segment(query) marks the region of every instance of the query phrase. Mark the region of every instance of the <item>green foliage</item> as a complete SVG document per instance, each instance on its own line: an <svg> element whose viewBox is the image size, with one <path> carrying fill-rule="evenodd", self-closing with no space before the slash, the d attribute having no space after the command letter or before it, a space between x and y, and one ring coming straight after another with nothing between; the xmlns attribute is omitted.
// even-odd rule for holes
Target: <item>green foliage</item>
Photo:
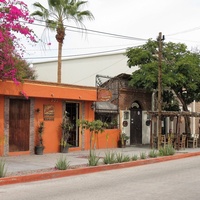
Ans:
<svg viewBox="0 0 200 200"><path fill-rule="evenodd" d="M99 162L100 159L99 156L96 155L95 151L93 151L92 151L90 156L89 154L88 160L89 166L97 166Z"/></svg>
<svg viewBox="0 0 200 200"><path fill-rule="evenodd" d="M162 65L162 88L169 88L175 91L179 99L182 99L187 105L195 100L198 101L200 100L200 67L199 69L200 61L200 56L198 52L192 52L188 51L186 46L183 44L178 43L178 44L170 42L165 44L163 41L162 56L163 54ZM137 48L130 48L126 53L128 60L128 66L131 67L137 66L140 68L134 72L133 71L132 78L130 84L135 87L140 88L145 88L152 91L152 90L157 88L158 74L158 53L156 49L158 45L157 41L149 40L147 43ZM187 93L184 93L183 88L186 88Z"/></svg>
<svg viewBox="0 0 200 200"><path fill-rule="evenodd" d="M95 120L91 121L85 120L79 120L78 123L80 127L81 125L82 129L90 130L88 131L93 132L97 134L100 133L104 132L105 128L108 126L107 123L105 123L100 120Z"/></svg>
<svg viewBox="0 0 200 200"><path fill-rule="evenodd" d="M124 133L122 133L121 136L121 140L127 140L131 137L128 136Z"/></svg>
<svg viewBox="0 0 200 200"><path fill-rule="evenodd" d="M146 159L147 158L147 154L145 152L141 152L140 155L140 159Z"/></svg>
<svg viewBox="0 0 200 200"><path fill-rule="evenodd" d="M115 155L117 155L113 152L109 151L105 153L105 158L104 156L103 163L106 164L111 164L116 163L116 159Z"/></svg>
<svg viewBox="0 0 200 200"><path fill-rule="evenodd" d="M123 162L129 162L131 159L129 155L124 155Z"/></svg>
<svg viewBox="0 0 200 200"><path fill-rule="evenodd" d="M166 145L165 147L161 147L159 150L159 155L161 156L165 156L174 155L175 154L175 150L172 145Z"/></svg>
<svg viewBox="0 0 200 200"><path fill-rule="evenodd" d="M108 126L107 123L105 123L100 120L95 120L91 121L85 120L79 120L78 123L79 127L80 125L82 129L85 129L90 131L90 154L91 156L92 146L92 139L94 138L94 134L96 134L104 132L105 128Z"/></svg>
<svg viewBox="0 0 200 200"><path fill-rule="evenodd" d="M6 166L6 163L4 159L0 159L0 178L1 178L6 176L7 170L5 164Z"/></svg>
<svg viewBox="0 0 200 200"><path fill-rule="evenodd" d="M28 65L30 64L26 62L28 61L21 59L17 58L19 57L14 57L15 63L14 61L15 65L14 63L15 66L13 66L17 69L17 73L16 76L18 80L23 81L25 79L36 80L37 76L35 70Z"/></svg>
<svg viewBox="0 0 200 200"><path fill-rule="evenodd" d="M129 155L124 155L123 153L119 152L120 153L116 153L116 163L118 163L127 162L131 160Z"/></svg>
<svg viewBox="0 0 200 200"><path fill-rule="evenodd" d="M69 168L69 161L67 161L66 157L62 156L61 155L57 161L56 166L57 169L61 170L65 170Z"/></svg>
<svg viewBox="0 0 200 200"><path fill-rule="evenodd" d="M149 152L149 155L147 155L151 158L155 158L159 155L158 154L157 150L153 149Z"/></svg>
<svg viewBox="0 0 200 200"><path fill-rule="evenodd" d="M119 152L120 153L116 153L116 162L118 163L122 163L124 159L124 155L123 154Z"/></svg>
<svg viewBox="0 0 200 200"><path fill-rule="evenodd" d="M194 52L187 50L187 46L183 44L179 43L175 43L169 42L167 43L163 42L162 47L162 54L161 71L162 95L163 99L162 110L179 110L177 99L183 104L183 111L188 111L187 105L193 102L194 100L198 102L200 101L200 60L200 56L199 52ZM132 73L132 78L129 85L139 88L143 88L152 91L157 88L158 84L158 52L156 48L158 48L158 41L149 40L146 44L136 48L129 48L126 53L128 60L128 66L133 67L137 66L139 69ZM190 132L190 124L188 115L185 119L185 132ZM168 98L164 93L168 90L174 91L176 93L171 98L167 94Z"/></svg>
<svg viewBox="0 0 200 200"><path fill-rule="evenodd" d="M137 161L138 159L138 154L137 156L136 154L132 156L131 159L133 161Z"/></svg>

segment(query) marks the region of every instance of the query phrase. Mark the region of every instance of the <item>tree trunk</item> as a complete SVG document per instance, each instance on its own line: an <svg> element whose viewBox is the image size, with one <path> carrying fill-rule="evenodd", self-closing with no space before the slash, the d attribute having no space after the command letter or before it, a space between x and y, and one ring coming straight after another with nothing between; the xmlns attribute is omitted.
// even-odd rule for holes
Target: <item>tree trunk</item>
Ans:
<svg viewBox="0 0 200 200"><path fill-rule="evenodd" d="M60 41L58 44L58 61L57 76L57 83L61 83L61 71L62 57L62 44Z"/></svg>
<svg viewBox="0 0 200 200"><path fill-rule="evenodd" d="M61 83L61 72L62 56L62 47L65 36L65 29L62 23L61 21L61 24L58 28L57 26L56 32L57 30L56 39L58 43L58 62L57 77L57 82L60 83Z"/></svg>
<svg viewBox="0 0 200 200"><path fill-rule="evenodd" d="M188 116L184 116L185 122L185 132L189 137L191 135L190 122L190 117ZM177 95L177 96L181 102L183 107L183 111L188 111L187 104L186 104L181 96L182 95Z"/></svg>

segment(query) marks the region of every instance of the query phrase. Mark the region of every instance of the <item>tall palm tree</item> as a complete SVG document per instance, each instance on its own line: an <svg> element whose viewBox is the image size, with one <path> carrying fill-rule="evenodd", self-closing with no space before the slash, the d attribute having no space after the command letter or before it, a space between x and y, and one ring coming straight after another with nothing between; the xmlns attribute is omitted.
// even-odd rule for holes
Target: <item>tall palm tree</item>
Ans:
<svg viewBox="0 0 200 200"><path fill-rule="evenodd" d="M79 25L83 26L83 20L86 19L92 19L94 18L91 12L87 10L83 10L83 12L81 8L87 3L87 1L75 0L48 0L48 9L46 8L38 2L37 2L33 4L36 9L40 9L31 14L32 16L36 16L40 18L45 21L46 25L46 27L50 29L51 30L56 31L56 36L55 36L58 43L58 61L57 78L57 82L61 84L61 68L62 50L63 42L65 37L66 27L64 24L65 19L66 20L68 21L72 20L76 22Z"/></svg>

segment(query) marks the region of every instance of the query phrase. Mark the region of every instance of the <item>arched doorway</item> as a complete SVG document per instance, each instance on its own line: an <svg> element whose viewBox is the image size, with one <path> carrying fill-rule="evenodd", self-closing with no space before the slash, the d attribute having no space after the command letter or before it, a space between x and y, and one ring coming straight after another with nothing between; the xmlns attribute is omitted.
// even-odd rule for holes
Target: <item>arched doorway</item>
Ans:
<svg viewBox="0 0 200 200"><path fill-rule="evenodd" d="M142 144L142 110L140 104L137 102L133 102L132 106L131 104L130 114L131 118L130 116L130 142L131 146L133 144Z"/></svg>

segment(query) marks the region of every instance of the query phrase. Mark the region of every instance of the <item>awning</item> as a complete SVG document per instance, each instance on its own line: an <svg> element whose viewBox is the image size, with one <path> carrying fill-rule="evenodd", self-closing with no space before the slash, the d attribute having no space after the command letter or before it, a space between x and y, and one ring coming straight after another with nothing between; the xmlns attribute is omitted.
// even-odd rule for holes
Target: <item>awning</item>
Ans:
<svg viewBox="0 0 200 200"><path fill-rule="evenodd" d="M95 112L106 113L118 113L118 107L115 105L109 102L95 102Z"/></svg>

